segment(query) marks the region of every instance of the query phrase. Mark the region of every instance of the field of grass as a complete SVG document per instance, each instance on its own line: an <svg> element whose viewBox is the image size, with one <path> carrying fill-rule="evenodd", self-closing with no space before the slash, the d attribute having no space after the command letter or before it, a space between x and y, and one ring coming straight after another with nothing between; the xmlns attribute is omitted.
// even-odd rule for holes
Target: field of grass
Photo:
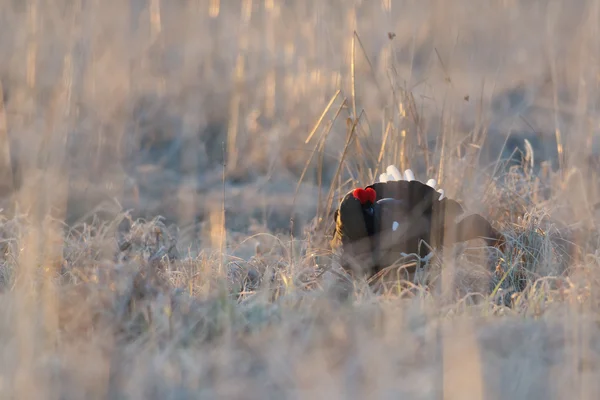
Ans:
<svg viewBox="0 0 600 400"><path fill-rule="evenodd" d="M161 0L0 0L0 399L271 399L305 398L342 399L598 399L600 394L600 255L597 135L600 125L600 0L326 0ZM334 209L347 190L371 183L388 164L413 169L420 180L435 176L448 195L486 217L510 239L504 254L475 241L439 252L423 272L423 285L401 289L395 282L373 285L347 280L329 249ZM524 292L513 291L513 276L529 278ZM346 301L338 297L340 286L352 289Z"/></svg>

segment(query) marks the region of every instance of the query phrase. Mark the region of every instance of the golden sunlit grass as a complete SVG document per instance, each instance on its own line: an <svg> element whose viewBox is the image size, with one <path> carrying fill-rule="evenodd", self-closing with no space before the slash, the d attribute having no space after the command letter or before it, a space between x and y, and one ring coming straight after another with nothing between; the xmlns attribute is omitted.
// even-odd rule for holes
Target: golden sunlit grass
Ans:
<svg viewBox="0 0 600 400"><path fill-rule="evenodd" d="M69 0L51 4L32 0L0 3L0 58L0 191L3 196L0 237L0 398L49 398L395 398L510 399L597 398L600 391L599 267L596 176L586 163L595 146L598 63L597 0L568 3L540 1L428 1L334 2L265 0L174 2L147 0L88 2ZM388 164L413 169L420 180L435 176L448 195L490 219L509 241L505 254L473 242L440 251L417 275L421 285L391 279L353 282L339 268L329 246L337 201L351 188L371 183ZM505 160L515 152L517 162Z"/></svg>

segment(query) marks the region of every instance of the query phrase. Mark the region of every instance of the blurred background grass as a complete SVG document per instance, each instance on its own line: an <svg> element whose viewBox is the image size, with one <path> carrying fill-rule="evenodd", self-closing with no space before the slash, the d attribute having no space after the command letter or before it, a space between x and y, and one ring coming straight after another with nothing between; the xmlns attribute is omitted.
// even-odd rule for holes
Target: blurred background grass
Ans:
<svg viewBox="0 0 600 400"><path fill-rule="evenodd" d="M365 396L431 398L443 393L450 398L593 398L597 394L598 348L596 285L597 241L592 203L598 202L593 160L598 146L599 0L487 0L323 1L313 0L170 1L152 0L4 0L0 2L0 112L2 224L3 339L1 393L17 398L206 398L303 397L311 394L344 398ZM431 296L409 300L387 297L376 303L367 292L352 309L339 309L308 290L319 285L312 254L297 252L280 238L292 234L302 242L315 237L313 216L330 222L325 205L356 183L365 185L389 163L414 169L418 178L436 176L448 194L510 226L538 277L565 272L553 258L554 246L533 215L589 228L576 239L585 247L579 272L559 287L543 286L514 311L464 307L464 298L448 305ZM130 223L122 241L145 254L143 261L114 257L117 226L128 208L135 217L166 219L164 225ZM138 279L142 270L173 250L158 231L176 240L179 263ZM506 174L496 161L509 156L521 148L527 174ZM223 291L217 279L225 277L240 287ZM534 150L525 154L525 138Z"/></svg>

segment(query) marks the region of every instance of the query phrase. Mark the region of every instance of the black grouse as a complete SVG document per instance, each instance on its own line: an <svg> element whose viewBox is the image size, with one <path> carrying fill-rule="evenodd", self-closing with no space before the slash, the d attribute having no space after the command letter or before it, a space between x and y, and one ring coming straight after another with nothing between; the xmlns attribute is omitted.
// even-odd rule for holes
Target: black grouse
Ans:
<svg viewBox="0 0 600 400"><path fill-rule="evenodd" d="M444 196L444 190L436 190L436 180L430 179L426 184L414 179L414 175L411 170L406 170L403 177L395 166L389 166L384 173L380 175L380 181L364 188L354 189L345 195L334 215L336 227L331 244L333 249L341 253L341 266L348 272L355 276L360 275L370 278L382 269L392 265L399 259L413 252L423 259L429 255L430 249L478 238L484 239L489 246L504 245L504 237L481 215L473 214L463 217L464 211L459 203Z"/></svg>

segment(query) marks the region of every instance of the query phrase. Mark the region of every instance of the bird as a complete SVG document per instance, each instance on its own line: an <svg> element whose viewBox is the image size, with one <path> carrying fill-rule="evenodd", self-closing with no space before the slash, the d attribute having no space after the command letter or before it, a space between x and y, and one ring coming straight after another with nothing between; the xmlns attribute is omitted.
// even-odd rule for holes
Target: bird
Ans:
<svg viewBox="0 0 600 400"><path fill-rule="evenodd" d="M445 196L444 190L440 188L436 189L437 183L435 179L430 179L425 183L415 179L414 173L409 168L402 174L394 165L390 165L379 177L379 181L365 187L358 187L345 194L334 214L335 229L330 244L333 250L341 254L341 267L353 276L363 276L369 279L401 258L411 254L416 254L422 259L427 259L434 253L430 250L474 239L481 238L490 246L497 246L503 251L506 240L484 217L478 214L465 215L465 211L459 202Z"/></svg>

